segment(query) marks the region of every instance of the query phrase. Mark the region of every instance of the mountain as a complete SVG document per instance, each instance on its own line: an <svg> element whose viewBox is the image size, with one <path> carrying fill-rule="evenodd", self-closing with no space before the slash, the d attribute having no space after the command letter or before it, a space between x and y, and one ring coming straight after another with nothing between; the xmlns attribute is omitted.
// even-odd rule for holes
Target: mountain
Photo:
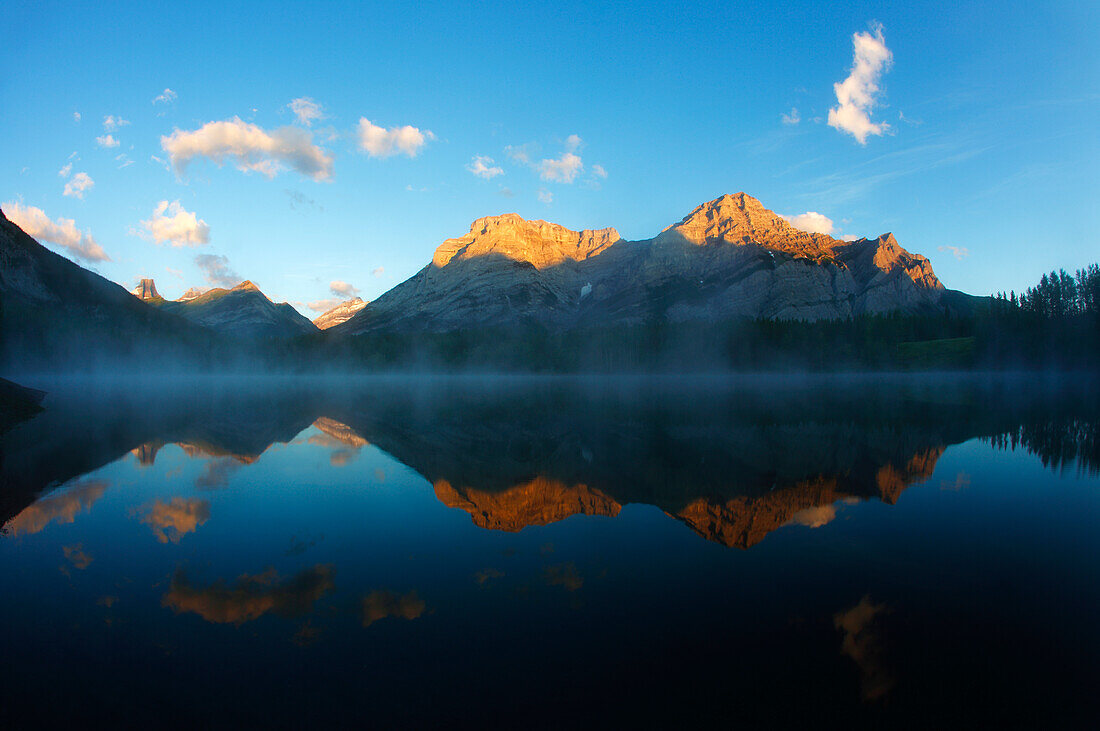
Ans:
<svg viewBox="0 0 1100 731"><path fill-rule="evenodd" d="M153 352L179 359L211 344L200 329L133 296L122 287L45 248L0 212L0 361L11 366L31 371L45 366L75 370L93 367L108 360L134 362L134 357Z"/></svg>
<svg viewBox="0 0 1100 731"><path fill-rule="evenodd" d="M153 279L142 279L136 287L131 290L131 294L143 300L162 299L156 289L155 284Z"/></svg>
<svg viewBox="0 0 1100 731"><path fill-rule="evenodd" d="M313 320L313 324L320 330L325 330L347 321L362 309L369 303L356 296L355 298L345 301L328 310Z"/></svg>
<svg viewBox="0 0 1100 731"><path fill-rule="evenodd" d="M163 300L149 300L165 311L179 315L197 324L228 335L251 337L291 337L318 331L313 324L290 305L286 303L275 304L261 292L257 286L250 281L245 281L231 289L215 288L198 294L196 288L189 289L181 299L173 301ZM150 288L156 292L152 280L143 280L148 282Z"/></svg>
<svg viewBox="0 0 1100 731"><path fill-rule="evenodd" d="M739 318L826 320L873 313L939 314L946 308L945 291L925 257L907 252L891 234L848 242L823 234L802 232L749 195L740 192L705 203L650 240L624 241L615 229L573 231L545 221L527 221L514 213L478 219L465 236L445 241L436 250L431 263L407 281L385 293L344 324L331 328L338 333L409 330L447 331L487 325L536 323L557 328L634 324L659 320L678 322Z"/></svg>

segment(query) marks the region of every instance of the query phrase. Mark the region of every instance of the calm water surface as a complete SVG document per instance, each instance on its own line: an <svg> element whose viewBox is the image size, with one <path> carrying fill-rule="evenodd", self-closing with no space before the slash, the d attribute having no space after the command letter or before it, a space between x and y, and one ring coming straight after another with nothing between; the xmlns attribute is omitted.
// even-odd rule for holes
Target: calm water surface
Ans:
<svg viewBox="0 0 1100 731"><path fill-rule="evenodd" d="M102 720L170 725L410 725L475 723L512 726L812 723L820 725L1093 725L1100 658L1100 395L1092 386L969 379L643 380L424 379L51 382L46 412L0 436L0 648L0 720L8 727Z"/></svg>

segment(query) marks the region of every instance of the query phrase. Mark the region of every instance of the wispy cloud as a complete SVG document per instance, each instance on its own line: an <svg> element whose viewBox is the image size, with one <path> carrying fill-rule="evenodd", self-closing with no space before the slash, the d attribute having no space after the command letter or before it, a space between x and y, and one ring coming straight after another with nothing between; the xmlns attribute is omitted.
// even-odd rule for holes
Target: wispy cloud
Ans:
<svg viewBox="0 0 1100 731"><path fill-rule="evenodd" d="M797 125L801 121L801 117L798 108L792 107L789 114L785 113L781 114L781 122L786 125Z"/></svg>
<svg viewBox="0 0 1100 731"><path fill-rule="evenodd" d="M479 177L488 180L495 176L504 174L504 170L500 167L494 165L494 161L491 157L480 155L476 155L466 167L468 171Z"/></svg>
<svg viewBox="0 0 1100 731"><path fill-rule="evenodd" d="M313 144L311 133L296 127L283 127L269 131L236 117L230 120L210 122L195 130L188 131L176 129L171 135L161 137L161 147L168 155L177 174L182 176L188 164L197 157L205 157L220 165L228 159L233 161L238 169L245 172L255 171L272 178L287 166L317 181L329 179L332 175L333 159L326 151Z"/></svg>
<svg viewBox="0 0 1100 731"><path fill-rule="evenodd" d="M130 125L129 121L122 118L119 116L109 115L104 117L103 126L105 132L111 132L117 129L117 128Z"/></svg>
<svg viewBox="0 0 1100 731"><path fill-rule="evenodd" d="M541 202L548 205L552 203L553 199L553 193L545 188L540 188L537 193L537 199Z"/></svg>
<svg viewBox="0 0 1100 731"><path fill-rule="evenodd" d="M242 281L240 276L229 267L227 257L223 255L202 254L195 257L195 264L203 274L206 281L215 286L229 288Z"/></svg>
<svg viewBox="0 0 1100 731"><path fill-rule="evenodd" d="M892 64L892 54L885 44L882 26L875 23L869 32L855 33L852 38L854 49L854 60L850 74L844 81L834 84L838 105L830 109L828 115L828 125L852 135L861 145L865 145L868 135L881 135L891 128L884 122L871 122L870 114L877 101L880 77Z"/></svg>
<svg viewBox="0 0 1100 731"><path fill-rule="evenodd" d="M74 197L79 199L83 199L84 193L94 187L94 181L86 172L77 172L65 185L63 191L63 195L69 197Z"/></svg>
<svg viewBox="0 0 1100 731"><path fill-rule="evenodd" d="M937 249L942 252L950 252L956 259L961 260L967 258L969 255L969 250L965 247L958 247L950 245L941 245Z"/></svg>
<svg viewBox="0 0 1100 731"><path fill-rule="evenodd" d="M167 105L172 103L178 98L178 94L170 88L165 88L163 92L155 97L152 101L152 105Z"/></svg>
<svg viewBox="0 0 1100 731"><path fill-rule="evenodd" d="M77 258L90 262L112 261L88 231L82 232L77 228L73 219L59 218L52 221L42 209L32 206L23 206L16 202L10 201L3 204L3 209L8 218L33 238L55 244L61 247Z"/></svg>
<svg viewBox="0 0 1100 731"><path fill-rule="evenodd" d="M436 137L430 130L423 130L409 125L397 126L386 129L371 122L365 116L359 119L357 132L359 148L372 157L387 157L401 153L414 158L428 141Z"/></svg>
<svg viewBox="0 0 1100 731"><path fill-rule="evenodd" d="M311 98L307 97L295 98L287 105L295 115L300 123L308 127L312 124L313 121L324 119L325 117L322 106Z"/></svg>
<svg viewBox="0 0 1100 731"><path fill-rule="evenodd" d="M178 200L171 202L164 200L157 205L150 219L142 221L141 224L151 238L157 243L169 243L174 247L196 246L208 244L210 240L210 228L204 220L198 219L195 213L186 211Z"/></svg>
<svg viewBox="0 0 1100 731"><path fill-rule="evenodd" d="M112 148L120 146L120 142L110 134L98 136L97 135L96 140L97 145L104 148Z"/></svg>

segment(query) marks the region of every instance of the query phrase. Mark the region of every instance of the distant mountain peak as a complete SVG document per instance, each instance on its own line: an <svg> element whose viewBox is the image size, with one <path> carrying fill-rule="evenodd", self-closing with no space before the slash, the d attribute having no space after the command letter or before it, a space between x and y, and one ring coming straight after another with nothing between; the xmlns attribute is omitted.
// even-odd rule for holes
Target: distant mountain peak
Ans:
<svg viewBox="0 0 1100 731"><path fill-rule="evenodd" d="M249 280L246 280L233 287L231 291L245 291L249 290L256 291L260 291L259 287Z"/></svg>
<svg viewBox="0 0 1100 731"><path fill-rule="evenodd" d="M621 238L614 228L574 231L560 225L540 220L528 220L514 213L478 218L471 225L469 233L462 237L445 241L434 251L433 260L434 267L442 268L455 259L464 260L493 255L517 261L527 262L540 269L559 264L567 260L582 261L606 249Z"/></svg>
<svg viewBox="0 0 1100 731"><path fill-rule="evenodd" d="M131 293L140 299L145 300L161 298L156 289L154 280L150 278L143 278L135 288L131 290Z"/></svg>
<svg viewBox="0 0 1100 731"><path fill-rule="evenodd" d="M183 302L192 300L204 294L208 290L205 288L195 286L197 287L192 287L185 291L176 301Z"/></svg>
<svg viewBox="0 0 1100 731"><path fill-rule="evenodd" d="M350 319L368 304L358 296L349 300L343 302L328 310L313 320L313 324L320 330L325 330L340 324Z"/></svg>

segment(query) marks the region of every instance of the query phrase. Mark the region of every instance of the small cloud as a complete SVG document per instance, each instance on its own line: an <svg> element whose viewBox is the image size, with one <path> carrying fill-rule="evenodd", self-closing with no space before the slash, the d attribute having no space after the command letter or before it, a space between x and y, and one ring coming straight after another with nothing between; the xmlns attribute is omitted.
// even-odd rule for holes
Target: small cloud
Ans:
<svg viewBox="0 0 1100 731"><path fill-rule="evenodd" d="M544 570L544 579L548 586L561 586L568 591L573 592L578 590L583 586L584 580L579 574L573 561L562 564L549 566Z"/></svg>
<svg viewBox="0 0 1100 731"><path fill-rule="evenodd" d="M314 144L310 133L297 127L284 127L269 131L235 117L230 120L209 122L198 129L188 131L176 129L171 135L161 137L161 147L167 153L177 174L182 176L188 164L197 157L205 157L220 165L227 159L235 161L236 167L243 172L256 171L272 179L285 165L319 182L332 176L333 157Z"/></svg>
<svg viewBox="0 0 1100 731"><path fill-rule="evenodd" d="M234 271L229 268L227 256L222 255L201 254L195 257L195 264L202 272L207 282L218 287L229 288L242 281L240 276ZM218 486L212 483L205 483L198 486L207 487ZM207 472L212 472L211 463L207 463ZM206 475L198 479L202 481Z"/></svg>
<svg viewBox="0 0 1100 731"><path fill-rule="evenodd" d="M71 172L72 168L72 163L68 163L61 168L58 172L59 177L65 178L69 176Z"/></svg>
<svg viewBox="0 0 1100 731"><path fill-rule="evenodd" d="M51 524L73 524L77 516L91 510L92 506L102 497L109 484L103 480L89 480L75 483L62 489L61 493L54 493L31 504L3 525L3 533L14 536L37 534Z"/></svg>
<svg viewBox="0 0 1100 731"><path fill-rule="evenodd" d="M566 152L558 159L543 159L538 166L540 177L544 180L563 183L572 183L576 177L583 169L583 163L581 158L572 152Z"/></svg>
<svg viewBox="0 0 1100 731"><path fill-rule="evenodd" d="M503 169L493 165L494 161L492 158L477 154L465 168L475 175L487 180L498 175L504 174Z"/></svg>
<svg viewBox="0 0 1100 731"><path fill-rule="evenodd" d="M94 187L94 180L84 172L78 172L64 185L63 196L74 197L83 200L84 192Z"/></svg>
<svg viewBox="0 0 1100 731"><path fill-rule="evenodd" d="M134 162L127 154L123 153L117 155L115 159L121 163L118 169L123 169L133 164Z"/></svg>
<svg viewBox="0 0 1100 731"><path fill-rule="evenodd" d="M792 107L789 114L781 114L781 122L785 125L797 125L801 120L798 108Z"/></svg>
<svg viewBox="0 0 1100 731"><path fill-rule="evenodd" d="M100 147L107 148L112 148L120 146L120 142L110 134L96 137L96 142Z"/></svg>
<svg viewBox="0 0 1100 731"><path fill-rule="evenodd" d="M970 255L967 247L959 247L948 245L943 245L938 247L938 250L942 252L950 252L956 259L961 260L966 258Z"/></svg>
<svg viewBox="0 0 1100 731"><path fill-rule="evenodd" d="M82 116L80 112L73 112L73 118L74 122L78 123L82 120L81 119Z"/></svg>
<svg viewBox="0 0 1100 731"><path fill-rule="evenodd" d="M492 579L501 578L505 576L504 572L494 568L486 568L475 573L474 577L475 581L478 585L483 585Z"/></svg>
<svg viewBox="0 0 1100 731"><path fill-rule="evenodd" d="M515 146L509 145L504 148L504 152L513 162L524 165L529 165L534 157L538 154L539 150L537 143L524 143L523 145Z"/></svg>
<svg viewBox="0 0 1100 731"><path fill-rule="evenodd" d="M220 579L204 588L192 583L182 568L175 573L169 590L162 599L162 605L178 613L192 612L212 623L240 625L269 613L286 617L301 616L311 611L314 604L334 589L332 566L319 564L283 581L272 567L257 575L242 574L231 586Z"/></svg>
<svg viewBox="0 0 1100 731"><path fill-rule="evenodd" d="M170 104L178 98L178 94L169 88L165 88L163 92L155 97L152 101L152 105L165 105Z"/></svg>
<svg viewBox="0 0 1100 731"><path fill-rule="evenodd" d="M363 598L361 606L363 627L367 627L376 622L389 617L411 620L415 620L424 614L426 607L425 602L419 598L417 592L413 590L403 595L384 590L379 590L371 593Z"/></svg>
<svg viewBox="0 0 1100 731"><path fill-rule="evenodd" d="M608 175L605 169L602 165L597 164L592 166L591 173L592 171L593 176L603 179L607 179Z"/></svg>
<svg viewBox="0 0 1100 731"><path fill-rule="evenodd" d="M359 294L359 290L349 283L339 280L330 281L330 291L335 295L339 297L350 298L357 296Z"/></svg>
<svg viewBox="0 0 1100 731"><path fill-rule="evenodd" d="M507 198L512 198L515 194L510 188L506 187L502 187L497 191L497 195Z"/></svg>
<svg viewBox="0 0 1100 731"><path fill-rule="evenodd" d="M311 302L304 305L313 311L322 313L326 312L341 304L343 300L337 299L325 299Z"/></svg>
<svg viewBox="0 0 1100 731"><path fill-rule="evenodd" d="M80 542L72 545L62 547L63 554L68 561L78 570L84 570L94 561L93 557L84 551Z"/></svg>
<svg viewBox="0 0 1100 731"><path fill-rule="evenodd" d="M857 241L860 237L853 234L844 234L839 237L841 241L850 242Z"/></svg>
<svg viewBox="0 0 1100 731"><path fill-rule="evenodd" d="M537 193L537 199L541 202L548 205L552 203L553 199L553 193L545 188L540 188Z"/></svg>
<svg viewBox="0 0 1100 731"><path fill-rule="evenodd" d="M141 522L149 527L160 543L179 543L183 536L195 531L210 518L210 505L208 501L195 498L174 497L168 503L158 499L150 506L138 511L142 515Z"/></svg>
<svg viewBox="0 0 1100 731"><path fill-rule="evenodd" d="M208 244L210 240L210 228L204 220L198 219L195 213L186 211L178 200L169 203L166 199L158 204L149 220L142 221L141 224L156 243L169 243L174 247L195 246Z"/></svg>
<svg viewBox="0 0 1100 731"><path fill-rule="evenodd" d="M858 604L847 610L834 615L834 626L844 633L841 649L841 653L851 658L859 667L861 675L862 696L866 700L874 700L883 696L893 687L894 681L892 675L887 671L883 659L883 642L881 634L881 616L886 610L886 604L873 604L868 596L864 596Z"/></svg>
<svg viewBox="0 0 1100 731"><path fill-rule="evenodd" d="M109 257L88 232L78 230L73 219L60 218L55 221L51 220L42 209L32 206L24 206L12 201L3 204L3 209L9 219L29 235L38 240L53 243L67 250L74 256L87 262L102 261L110 261Z"/></svg>
<svg viewBox="0 0 1100 731"><path fill-rule="evenodd" d="M790 522L799 525L814 528L822 527L836 518L836 509L834 505L829 504L827 505L817 506L806 508L795 513L792 517Z"/></svg>
<svg viewBox="0 0 1100 731"><path fill-rule="evenodd" d="M828 125L852 135L861 145L865 145L868 134L880 136L891 128L884 122L875 123L870 120L870 113L876 104L879 91L879 78L892 64L892 54L885 44L882 26L877 24L871 27L872 32L856 33L852 36L854 51L854 60L850 74L844 81L834 84L838 105L828 111Z"/></svg>
<svg viewBox="0 0 1100 731"><path fill-rule="evenodd" d="M790 216L784 215L780 216L798 230L809 233L831 234L835 229L833 221L822 214L813 211L809 211L804 213Z"/></svg>
<svg viewBox="0 0 1100 731"><path fill-rule="evenodd" d="M325 118L323 111L322 106L309 97L295 98L287 105L296 116L299 122L309 128L313 121L320 120Z"/></svg>
<svg viewBox="0 0 1100 731"><path fill-rule="evenodd" d="M181 280L183 279L183 271L169 267L166 267L165 270L168 273Z"/></svg>
<svg viewBox="0 0 1100 731"><path fill-rule="evenodd" d="M380 266L372 270L372 276L379 278L384 275L384 267Z"/></svg>
<svg viewBox="0 0 1100 731"><path fill-rule="evenodd" d="M162 166L166 170L170 170L168 163L163 159L155 155L151 155L150 160L157 163Z"/></svg>
<svg viewBox="0 0 1100 731"><path fill-rule="evenodd" d="M284 192L290 200L290 208L293 210L299 210L299 208L312 208L320 211L324 210L323 206L318 205L315 200L296 190L284 189Z"/></svg>
<svg viewBox="0 0 1100 731"><path fill-rule="evenodd" d="M414 158L428 140L434 139L434 134L427 130L422 131L415 127L408 125L386 129L372 123L367 118L363 117L359 120L357 133L359 148L372 157L387 157L400 153Z"/></svg>
<svg viewBox="0 0 1100 731"><path fill-rule="evenodd" d="M111 132L120 127L131 125L129 121L122 118L111 115L108 116L104 117L103 126L105 132Z"/></svg>

